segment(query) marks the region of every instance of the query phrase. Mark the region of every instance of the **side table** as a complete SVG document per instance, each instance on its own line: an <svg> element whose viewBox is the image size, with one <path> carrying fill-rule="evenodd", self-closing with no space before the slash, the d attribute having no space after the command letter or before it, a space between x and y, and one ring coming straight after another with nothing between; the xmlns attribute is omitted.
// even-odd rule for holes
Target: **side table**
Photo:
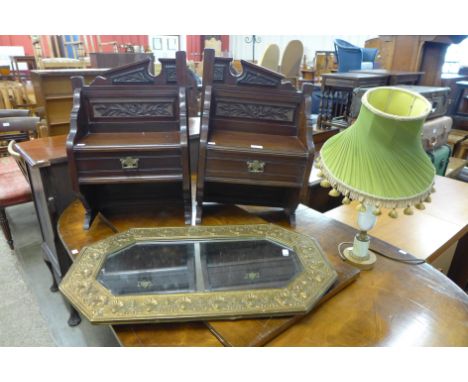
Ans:
<svg viewBox="0 0 468 382"><path fill-rule="evenodd" d="M388 75L384 74L378 74L356 73L349 72L347 73L328 73L322 75L322 95L319 109L319 113L317 123L317 127L323 129L329 128L333 125L340 125L340 127L348 127L348 120L353 93L353 89L360 87L373 87L386 85L388 80ZM333 121L340 116L340 121Z"/></svg>
<svg viewBox="0 0 468 382"><path fill-rule="evenodd" d="M370 69L366 70L356 70L350 71L356 73L379 74L387 75L388 77L386 85L392 86L399 85L417 85L422 78L425 72L402 71L398 71L382 69Z"/></svg>
<svg viewBox="0 0 468 382"><path fill-rule="evenodd" d="M53 282L51 289L54 292L58 290L57 285L70 267L71 261L57 234L57 222L60 215L71 202L76 198L71 186L65 149L66 134L61 136L48 137L25 142L17 143L15 147L25 160L32 190L34 202L43 240L41 247L43 248L45 262L52 274ZM75 309L71 306L71 314L68 322L70 326L78 325L81 320Z"/></svg>

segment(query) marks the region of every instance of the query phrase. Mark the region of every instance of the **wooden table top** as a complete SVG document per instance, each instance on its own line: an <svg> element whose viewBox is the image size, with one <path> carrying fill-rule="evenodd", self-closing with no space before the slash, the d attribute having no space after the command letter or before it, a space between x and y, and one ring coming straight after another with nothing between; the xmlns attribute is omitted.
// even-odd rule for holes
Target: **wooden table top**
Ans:
<svg viewBox="0 0 468 382"><path fill-rule="evenodd" d="M435 185L437 192L431 195L432 202L426 204L426 209L422 211L415 209L413 216L404 215L400 210L398 219L392 219L387 215L388 210L382 209L382 215L378 217L375 227L369 232L372 236L392 244L408 252L421 259L431 262L462 237L468 233L468 184L463 182L445 177L436 176ZM343 205L325 213L327 216L356 228L357 220L356 203L354 202L349 205Z"/></svg>
<svg viewBox="0 0 468 382"><path fill-rule="evenodd" d="M468 296L448 278L428 264L418 265L408 265L379 257L374 270L362 272L356 281L278 336L268 342L267 346L375 346L380 345L468 346ZM58 225L58 232L65 246L72 257L84 246L132 227L183 226L183 208L166 206L154 211L148 211L144 214L116 215L106 216L108 223L98 217L87 232L82 229L84 210L79 202L75 200L61 215ZM190 323L130 325L116 325L112 327L123 346L221 346L221 343L203 322ZM297 224L294 230L315 237L328 258L337 257L337 243L352 240L356 231L350 227L302 205L297 210ZM275 223L289 228L285 215L280 211L217 205L209 205L204 208L204 225ZM239 320L229 324L232 331L245 333L245 325L252 325L253 330L262 324L268 325L269 319ZM392 256L397 256L397 248L374 238L371 245L376 250Z"/></svg>
<svg viewBox="0 0 468 382"><path fill-rule="evenodd" d="M67 135L57 135L59 136L54 136L36 139L18 143L15 144L16 151L19 152L28 164L33 167L42 167L49 166L53 163L67 162L66 149L65 147Z"/></svg>
<svg viewBox="0 0 468 382"><path fill-rule="evenodd" d="M387 78L389 74L379 73L375 73L353 72L346 72L340 73L342 72L338 73L326 73L322 74L322 77L327 78L333 78L354 79L368 79Z"/></svg>
<svg viewBox="0 0 468 382"><path fill-rule="evenodd" d="M376 69L361 69L359 70L353 70L350 72L355 73L377 74L380 74L392 76L400 76L417 75L421 75L421 76L425 74L425 72L417 71L402 71L398 70Z"/></svg>

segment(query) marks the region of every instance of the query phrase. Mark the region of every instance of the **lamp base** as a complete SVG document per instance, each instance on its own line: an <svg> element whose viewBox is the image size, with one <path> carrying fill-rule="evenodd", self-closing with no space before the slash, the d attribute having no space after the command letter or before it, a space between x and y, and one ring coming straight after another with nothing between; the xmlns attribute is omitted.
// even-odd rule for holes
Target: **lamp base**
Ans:
<svg viewBox="0 0 468 382"><path fill-rule="evenodd" d="M367 256L361 259L354 255L353 251L353 247L348 247L343 250L343 255L346 261L355 266L363 270L368 270L372 269L377 259L376 254L368 249L367 252Z"/></svg>

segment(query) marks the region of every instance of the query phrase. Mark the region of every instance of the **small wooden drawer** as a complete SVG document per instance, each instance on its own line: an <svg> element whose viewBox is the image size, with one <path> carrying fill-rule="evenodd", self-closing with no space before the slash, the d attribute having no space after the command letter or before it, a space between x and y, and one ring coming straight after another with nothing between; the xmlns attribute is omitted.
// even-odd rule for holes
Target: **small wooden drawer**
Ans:
<svg viewBox="0 0 468 382"><path fill-rule="evenodd" d="M291 157L253 152L249 153L243 152L227 152L225 151L207 150L206 173L206 177L208 181L218 181L232 183L245 183L284 186L300 186L303 180L306 164L303 157Z"/></svg>
<svg viewBox="0 0 468 382"><path fill-rule="evenodd" d="M165 152L158 151L157 153L147 152L126 151L110 152L97 152L75 153L78 176L83 177L95 176L104 177L126 176L165 175L180 174L182 170L181 157L176 150L168 150Z"/></svg>

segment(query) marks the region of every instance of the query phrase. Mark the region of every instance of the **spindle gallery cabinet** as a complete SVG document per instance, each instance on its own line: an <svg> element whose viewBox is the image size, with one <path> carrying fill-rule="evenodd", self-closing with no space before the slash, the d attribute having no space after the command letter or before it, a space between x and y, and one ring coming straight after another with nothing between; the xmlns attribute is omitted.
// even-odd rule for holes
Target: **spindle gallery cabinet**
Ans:
<svg viewBox="0 0 468 382"><path fill-rule="evenodd" d="M177 52L176 59L161 59L161 73L155 77L149 73L150 59L110 70L94 80L89 86L85 86L81 78L73 78L74 102L71 114L71 129L67 141L67 153L73 188L86 209L84 227L88 229L98 211L104 214L121 211L154 209L172 202L183 204L186 224L191 222L191 201L188 138L188 115L186 98L187 70L185 52Z"/></svg>
<svg viewBox="0 0 468 382"><path fill-rule="evenodd" d="M231 58L214 57L214 51L206 49L204 53L203 106L201 121L200 143L197 182L197 222L201 222L202 208L204 202L212 202L283 207L293 223L294 215L302 193L307 192L307 184L313 160L314 148L312 138L312 128L307 126L306 114L310 107L310 98L311 88L307 87L308 91L298 91L280 74L242 60L243 71L239 76L231 72Z"/></svg>

